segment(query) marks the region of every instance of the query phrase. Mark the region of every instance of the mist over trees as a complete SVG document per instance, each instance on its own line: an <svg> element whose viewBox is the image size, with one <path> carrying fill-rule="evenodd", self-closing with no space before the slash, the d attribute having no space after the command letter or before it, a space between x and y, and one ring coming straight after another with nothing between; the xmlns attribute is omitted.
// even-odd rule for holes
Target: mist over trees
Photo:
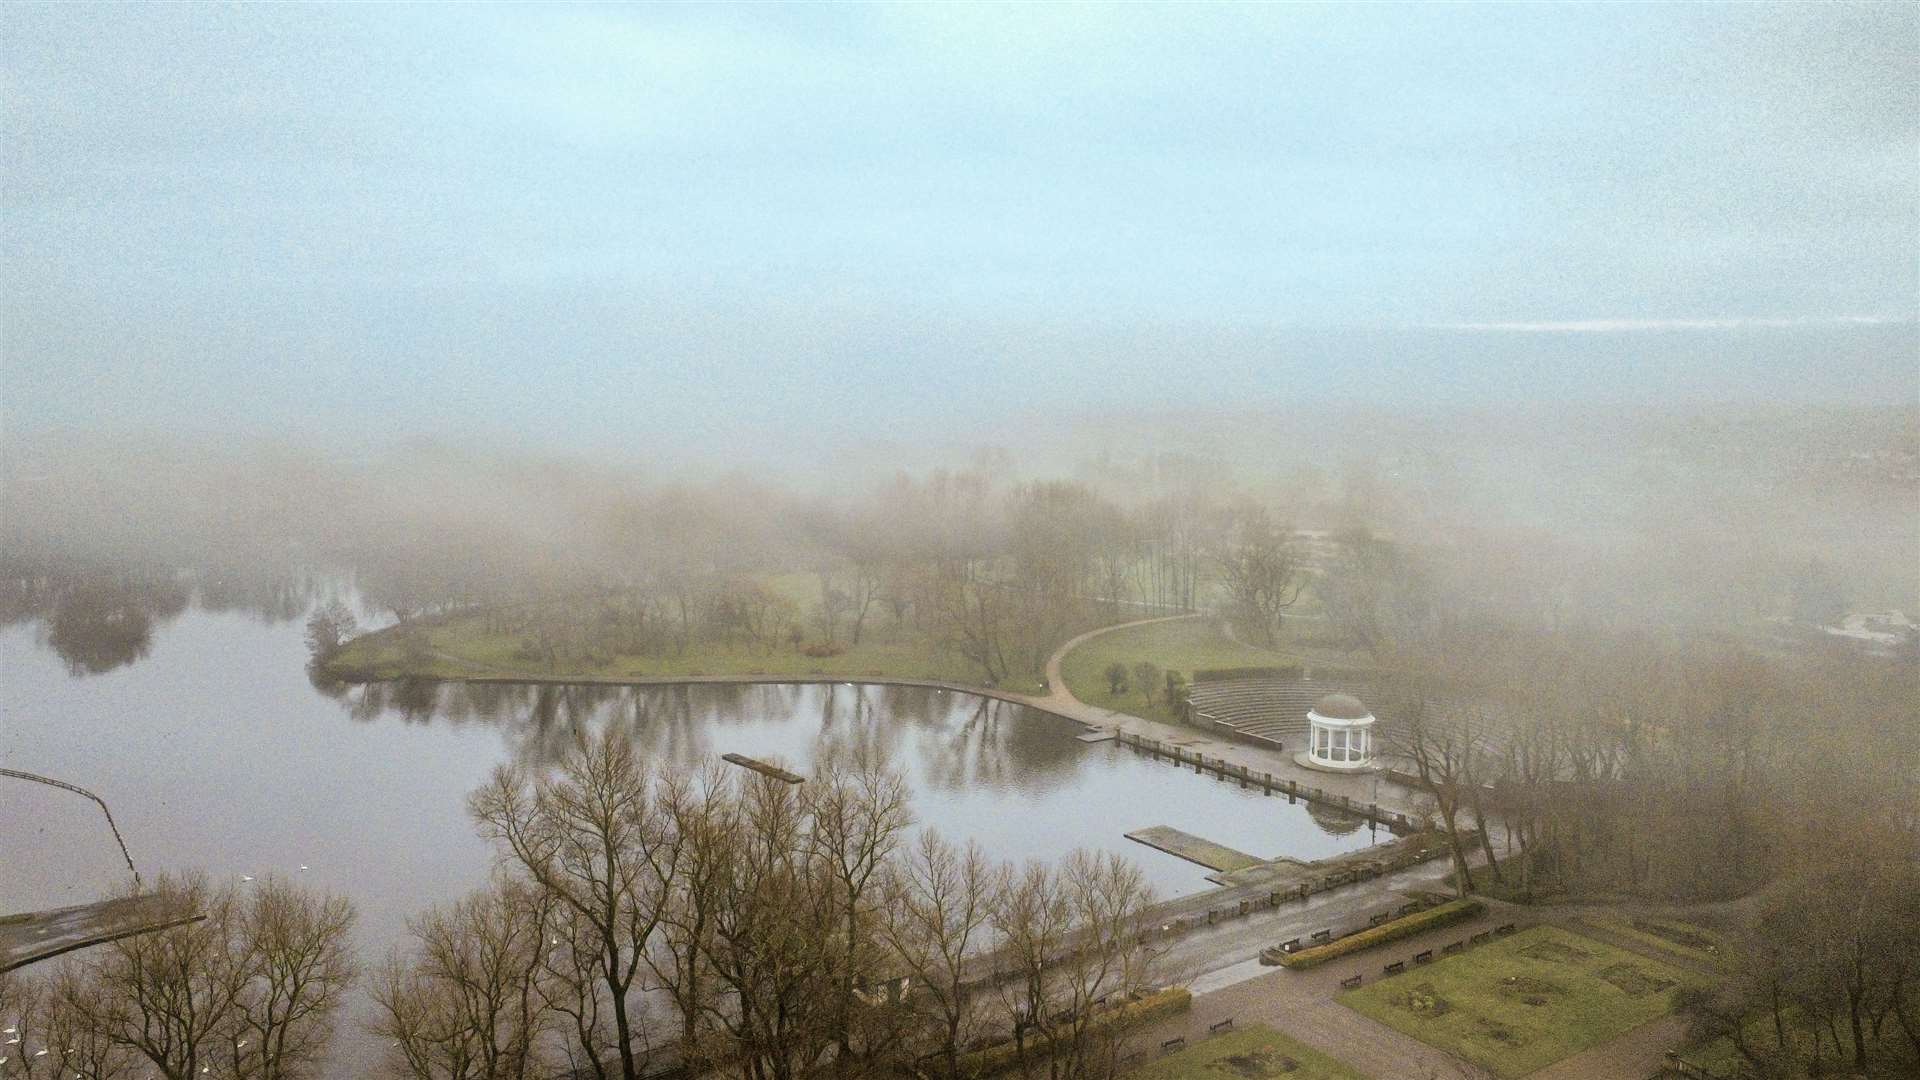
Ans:
<svg viewBox="0 0 1920 1080"><path fill-rule="evenodd" d="M1317 418L1360 436L1331 448L1280 415L1226 412L1116 418L1138 448L1114 454L1112 428L1040 427L1021 445L913 453L804 478L723 470L666 475L618 458L415 443L345 455L285 442L224 451L178 439L13 439L0 473L0 619L36 618L79 671L138 656L143 635L192 602L278 620L303 617L327 580L346 579L368 606L361 623L410 622L461 608L524 621L535 650L555 656L609 633L633 651L684 650L702 634L774 649L800 639L837 647L863 642L876 626L911 624L967 653L989 678L1032 666L1032 653L1067 624L1124 609L1231 607L1249 638L1265 643L1325 616L1354 648L1378 648L1391 620L1495 616L1540 624L1715 633L1784 615L1812 624L1847 608L1920 607L1910 569L1920 554L1913 528L1920 421L1910 410L1644 412L1627 424L1544 409L1500 416L1349 413ZM797 610L764 580L771 573L814 574L824 602ZM554 601L584 598L560 619Z"/></svg>

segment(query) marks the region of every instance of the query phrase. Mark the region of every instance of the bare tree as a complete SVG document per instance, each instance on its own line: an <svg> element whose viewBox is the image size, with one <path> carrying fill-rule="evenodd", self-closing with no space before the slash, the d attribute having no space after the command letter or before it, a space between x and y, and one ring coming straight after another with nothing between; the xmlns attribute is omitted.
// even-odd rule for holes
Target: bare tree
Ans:
<svg viewBox="0 0 1920 1080"><path fill-rule="evenodd" d="M570 931L567 942L590 953L591 968L612 1023L611 1060L604 1060L597 1039L578 1046L596 1076L614 1075L633 1080L645 1069L646 1043L632 999L679 870L679 840L655 795L655 778L636 756L630 743L615 729L594 738L581 737L552 775L535 778L518 766L502 766L468 803L484 834L547 896Z"/></svg>
<svg viewBox="0 0 1920 1080"><path fill-rule="evenodd" d="M551 1025L542 984L548 946L544 910L536 889L502 875L487 889L409 921L416 944L411 955L390 957L371 990L380 1014L371 1026L375 1035L389 1042L388 1073L417 1080L528 1080L549 1074L538 1048Z"/></svg>
<svg viewBox="0 0 1920 1080"><path fill-rule="evenodd" d="M980 1034L984 1026L974 994L969 991L966 962L987 938L994 900L1003 885L1006 871L993 865L975 843L959 849L930 828L923 830L909 854L895 863L887 883L886 917L878 927L892 959L902 967L908 998L930 1035L924 1042L929 1049L915 1061L915 1071L921 1076L943 1080L959 1080L961 1051Z"/></svg>
<svg viewBox="0 0 1920 1080"><path fill-rule="evenodd" d="M1245 504L1227 511L1219 527L1213 531L1209 545L1212 561L1241 624L1254 631L1264 643L1275 643L1283 614L1296 603L1309 579L1300 566L1290 529L1276 524L1263 506Z"/></svg>
<svg viewBox="0 0 1920 1080"><path fill-rule="evenodd" d="M334 1016L356 974L346 944L354 916L345 899L319 897L291 885L270 880L243 897L232 887L215 889L201 876L163 877L155 887L161 903L178 911L205 913L206 919L113 942L90 953L60 1001L79 1024L107 1043L144 1059L169 1080L189 1080L212 1068L245 1080L289 1080L314 1074L324 1054Z"/></svg>
<svg viewBox="0 0 1920 1080"><path fill-rule="evenodd" d="M852 1052L857 990L879 976L876 930L879 923L880 875L912 821L906 779L871 750L833 748L816 763L814 778L802 788L802 810L806 817L806 851L832 894L827 899L835 915L830 963L834 979L832 1024L837 1058L846 1059Z"/></svg>
<svg viewBox="0 0 1920 1080"><path fill-rule="evenodd" d="M716 992L705 1006L705 1023L712 1025L725 1048L713 1055L736 1064L744 1080L792 1080L819 1067L835 1044L840 1011L836 1005L832 939L841 921L825 881L812 876L813 862L805 854L807 842L800 798L786 782L756 774L739 781L741 807L737 827L729 836L712 838L728 849L715 884L706 961Z"/></svg>
<svg viewBox="0 0 1920 1080"><path fill-rule="evenodd" d="M228 1065L234 1076L271 1080L290 1080L311 1074L323 1059L333 1032L332 1021L358 973L349 942L357 914L346 898L321 896L271 876L255 884L240 901L234 913L238 925L232 928L244 945L243 984L235 999L238 1032Z"/></svg>
<svg viewBox="0 0 1920 1080"><path fill-rule="evenodd" d="M308 619L306 625L305 639L311 654L317 660L323 661L333 656L339 649L357 631L357 621L346 604L338 599L333 599L316 609Z"/></svg>
<svg viewBox="0 0 1920 1080"><path fill-rule="evenodd" d="M1109 1075L1113 1067L1118 1031L1097 1021L1096 1009L1150 985L1153 955L1145 944L1143 915L1152 898L1136 865L1111 853L1095 854L1076 849L1056 867L1033 862L1009 877L996 905L993 924L1002 944L994 953L1003 1002L1013 1021L1016 1056L1028 1076L1040 1070L1056 1080Z"/></svg>

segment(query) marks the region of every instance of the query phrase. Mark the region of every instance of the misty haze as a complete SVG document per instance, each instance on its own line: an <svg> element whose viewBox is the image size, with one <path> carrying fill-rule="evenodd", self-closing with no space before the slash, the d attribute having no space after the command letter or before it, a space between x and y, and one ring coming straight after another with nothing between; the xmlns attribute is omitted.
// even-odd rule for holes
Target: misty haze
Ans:
<svg viewBox="0 0 1920 1080"><path fill-rule="evenodd" d="M1910 5L120 5L0 4L0 1080L984 1080L1773 1080L1920 1076L1920 9Z"/></svg>

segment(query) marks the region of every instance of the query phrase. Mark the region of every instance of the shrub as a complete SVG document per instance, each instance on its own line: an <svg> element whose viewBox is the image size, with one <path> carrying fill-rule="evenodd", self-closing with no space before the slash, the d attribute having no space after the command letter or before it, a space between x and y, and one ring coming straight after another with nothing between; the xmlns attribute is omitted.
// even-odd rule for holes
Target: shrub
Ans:
<svg viewBox="0 0 1920 1080"><path fill-rule="evenodd" d="M1134 686L1140 691L1147 705L1151 705L1153 695L1157 688L1161 678L1160 669L1150 660L1142 660L1135 663L1132 670Z"/></svg>
<svg viewBox="0 0 1920 1080"><path fill-rule="evenodd" d="M1121 694L1127 691L1130 682L1128 670L1124 663L1116 661L1106 667L1104 674L1111 693L1115 695Z"/></svg>
<svg viewBox="0 0 1920 1080"><path fill-rule="evenodd" d="M1097 1013L1089 1023L1095 1029L1126 1028L1150 1022L1185 1011L1191 1007L1191 992L1184 986L1176 986L1149 993L1129 1003ZM990 1076L1015 1067L1019 1062L1017 1046L1010 1039L965 1055L958 1062L960 1075L976 1077Z"/></svg>
<svg viewBox="0 0 1920 1080"><path fill-rule="evenodd" d="M815 658L825 658L838 656L843 654L845 650L842 646L832 643L818 643L807 646L804 650L804 655Z"/></svg>
<svg viewBox="0 0 1920 1080"><path fill-rule="evenodd" d="M1400 917L1319 946L1282 954L1279 958L1281 965L1293 969L1304 969L1381 944L1414 935L1423 931L1464 921L1480 915L1485 905L1476 899L1452 900L1443 905Z"/></svg>

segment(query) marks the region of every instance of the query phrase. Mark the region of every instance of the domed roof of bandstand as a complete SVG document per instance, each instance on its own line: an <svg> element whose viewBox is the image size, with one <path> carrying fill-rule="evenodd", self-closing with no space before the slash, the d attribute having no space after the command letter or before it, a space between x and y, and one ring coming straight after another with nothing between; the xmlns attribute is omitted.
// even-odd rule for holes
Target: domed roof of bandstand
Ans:
<svg viewBox="0 0 1920 1080"><path fill-rule="evenodd" d="M1311 712L1326 719L1349 720L1370 719L1372 715L1357 697L1344 693L1333 693L1322 697L1313 707Z"/></svg>

